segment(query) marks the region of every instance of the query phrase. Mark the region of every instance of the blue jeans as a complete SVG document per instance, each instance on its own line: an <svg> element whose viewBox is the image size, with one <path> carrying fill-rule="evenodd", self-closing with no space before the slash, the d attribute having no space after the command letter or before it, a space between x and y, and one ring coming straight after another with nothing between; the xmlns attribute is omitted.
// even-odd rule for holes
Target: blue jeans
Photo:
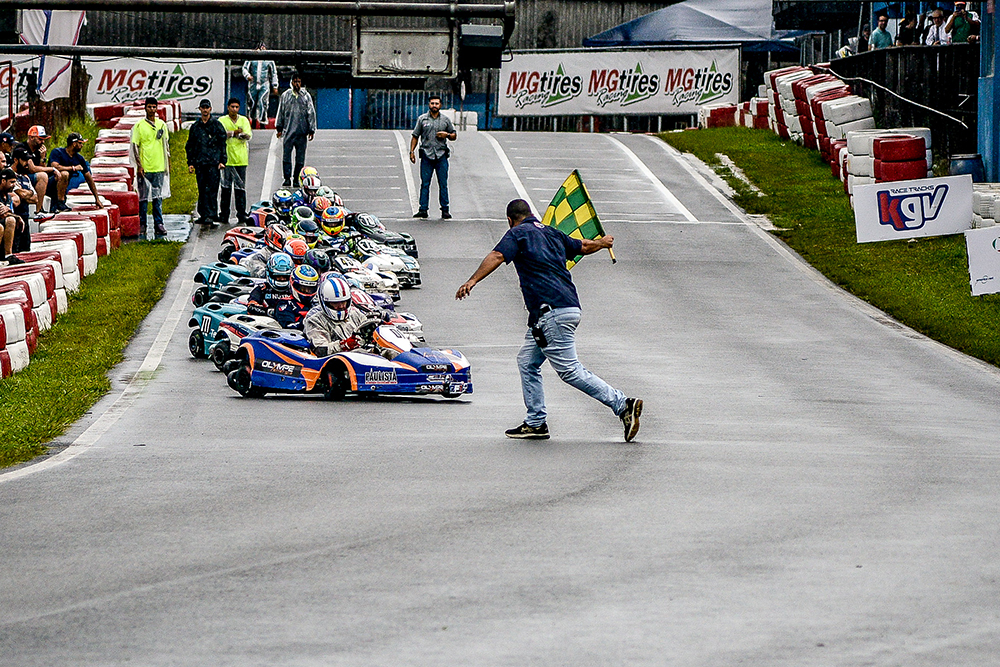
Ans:
<svg viewBox="0 0 1000 667"><path fill-rule="evenodd" d="M439 187L439 202L442 210L449 210L448 179L448 157L443 157L437 160L431 160L421 155L420 166L421 188L419 202L419 210L428 211L431 176L436 173Z"/></svg>
<svg viewBox="0 0 1000 667"><path fill-rule="evenodd" d="M155 229L159 229L163 227L162 198L152 199L152 215ZM139 215L140 235L144 234L147 229L147 201L141 200L139 203Z"/></svg>
<svg viewBox="0 0 1000 667"><path fill-rule="evenodd" d="M525 341L517 357L521 380L524 403L527 409L526 424L537 427L546 422L546 414L541 366L547 360L562 380L606 405L618 416L624 411L626 396L583 367L577 358L575 343L575 332L581 318L581 310L575 307L554 309L540 318L538 322L548 342L546 348L539 348L531 334L530 328L526 333Z"/></svg>

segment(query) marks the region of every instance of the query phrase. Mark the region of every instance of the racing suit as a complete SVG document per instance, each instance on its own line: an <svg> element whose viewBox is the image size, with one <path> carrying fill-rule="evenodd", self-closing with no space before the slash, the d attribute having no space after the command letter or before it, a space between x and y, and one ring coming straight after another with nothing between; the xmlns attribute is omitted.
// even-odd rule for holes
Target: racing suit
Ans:
<svg viewBox="0 0 1000 667"><path fill-rule="evenodd" d="M252 277L257 278L262 278L266 276L266 269L267 263L274 251L269 248L265 246L254 250L255 251L239 260L239 265L249 270Z"/></svg>
<svg viewBox="0 0 1000 667"><path fill-rule="evenodd" d="M248 106L253 118L259 122L263 128L268 122L268 109L269 97L272 91L278 89L278 77L274 61L258 60L260 61L245 61L242 68L243 77L252 80L247 83Z"/></svg>
<svg viewBox="0 0 1000 667"><path fill-rule="evenodd" d="M344 344L346 340L352 338L363 325L374 320L371 316L364 313L353 305L348 308L347 317L344 321L336 321L329 317L321 306L315 306L310 310L303 323L304 332L314 349L324 348L327 355L354 349L350 344Z"/></svg>
<svg viewBox="0 0 1000 667"><path fill-rule="evenodd" d="M256 286L248 297L247 306L247 313L251 315L271 317L277 321L282 328L300 328L301 319L298 314L302 307L294 297L290 290L282 291L277 290L269 285L265 284Z"/></svg>

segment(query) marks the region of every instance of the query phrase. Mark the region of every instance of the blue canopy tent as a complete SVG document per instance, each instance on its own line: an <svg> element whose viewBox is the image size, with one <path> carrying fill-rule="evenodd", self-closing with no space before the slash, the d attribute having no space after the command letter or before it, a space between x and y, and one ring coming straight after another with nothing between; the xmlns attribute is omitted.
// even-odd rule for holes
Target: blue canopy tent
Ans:
<svg viewBox="0 0 1000 667"><path fill-rule="evenodd" d="M775 31L771 28L771 0L732 0L724 2L717 0L689 0L653 12L583 40L584 47L658 46L697 43L740 44L745 52L779 52L797 54L799 49L790 38L803 33Z"/></svg>

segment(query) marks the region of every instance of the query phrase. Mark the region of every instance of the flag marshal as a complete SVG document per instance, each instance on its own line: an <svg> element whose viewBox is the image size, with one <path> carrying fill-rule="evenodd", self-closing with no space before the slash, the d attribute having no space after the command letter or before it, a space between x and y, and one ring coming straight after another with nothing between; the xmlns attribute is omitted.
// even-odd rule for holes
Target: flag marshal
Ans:
<svg viewBox="0 0 1000 667"><path fill-rule="evenodd" d="M578 170L574 170L558 190L545 212L541 222L545 225L552 226L573 238L595 240L606 235ZM567 260L567 268L571 270L583 255ZM616 260L613 251L609 249L613 264Z"/></svg>

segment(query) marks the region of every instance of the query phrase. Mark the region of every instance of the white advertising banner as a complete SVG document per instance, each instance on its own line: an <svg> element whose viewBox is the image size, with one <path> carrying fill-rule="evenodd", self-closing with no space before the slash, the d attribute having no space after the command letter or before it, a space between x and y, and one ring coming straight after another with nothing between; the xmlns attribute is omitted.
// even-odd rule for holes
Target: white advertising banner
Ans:
<svg viewBox="0 0 1000 667"><path fill-rule="evenodd" d="M133 59L112 59L92 62L84 61L91 79L88 91L88 103L119 103L136 101L151 96L161 100L179 100L183 112L197 113L199 101L204 98L210 99L217 114L224 111L225 79L224 61L218 60L173 60L167 62Z"/></svg>
<svg viewBox="0 0 1000 667"><path fill-rule="evenodd" d="M711 50L611 51L599 50L514 54L511 60L502 64L499 86L499 116L585 115L669 115L696 114L700 106L711 103L738 103L740 54L738 49Z"/></svg>
<svg viewBox="0 0 1000 667"><path fill-rule="evenodd" d="M40 58L21 55L0 55L0 95L0 117L7 117L10 97L13 94L13 109L15 113L19 110L19 104L27 101L26 81L22 77L32 70L38 71Z"/></svg>
<svg viewBox="0 0 1000 667"><path fill-rule="evenodd" d="M853 188L857 239L858 243L948 235L964 232L972 227L972 178L968 175L962 175L857 186Z"/></svg>
<svg viewBox="0 0 1000 667"><path fill-rule="evenodd" d="M966 239L972 295L977 296L987 294L1000 293L1000 226L991 226L983 228L967 230L965 234Z"/></svg>

